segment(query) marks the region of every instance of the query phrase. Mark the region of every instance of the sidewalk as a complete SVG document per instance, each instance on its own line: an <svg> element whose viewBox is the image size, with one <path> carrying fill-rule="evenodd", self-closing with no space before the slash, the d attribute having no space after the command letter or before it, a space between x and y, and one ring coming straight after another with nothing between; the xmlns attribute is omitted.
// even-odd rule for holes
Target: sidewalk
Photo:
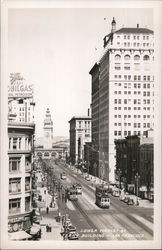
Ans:
<svg viewBox="0 0 162 250"><path fill-rule="evenodd" d="M42 219L40 223L42 232L41 239L39 240L62 240L62 237L60 233L61 231L61 222L57 222L56 219L56 218L58 215L58 208L57 203L55 207L56 208L49 208L49 211L47 215L46 210L46 208L41 208L41 213ZM46 229L46 225L50 225L51 227L51 232L47 232Z"/></svg>

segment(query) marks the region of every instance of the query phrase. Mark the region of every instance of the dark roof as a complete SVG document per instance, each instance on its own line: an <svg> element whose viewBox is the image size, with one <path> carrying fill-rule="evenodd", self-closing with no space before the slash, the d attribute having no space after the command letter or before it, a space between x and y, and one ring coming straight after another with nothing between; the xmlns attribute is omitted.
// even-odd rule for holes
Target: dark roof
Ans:
<svg viewBox="0 0 162 250"><path fill-rule="evenodd" d="M149 29L145 28L122 28L118 30L114 33L142 33L153 34L153 31Z"/></svg>

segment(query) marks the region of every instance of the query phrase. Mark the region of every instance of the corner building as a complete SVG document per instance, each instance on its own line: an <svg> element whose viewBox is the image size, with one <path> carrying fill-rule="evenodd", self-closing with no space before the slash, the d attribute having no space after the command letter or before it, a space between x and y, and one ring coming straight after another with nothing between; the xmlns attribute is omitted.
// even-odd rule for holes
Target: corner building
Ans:
<svg viewBox="0 0 162 250"><path fill-rule="evenodd" d="M8 96L8 139L9 143L8 150L8 182L9 188L8 211L8 233L10 240L21 240L31 238L30 233L32 222L33 211L32 204L32 173L33 165L34 143L35 124L34 123L34 108L35 104L33 101L33 91L31 87L24 80L19 73L15 73L10 75L10 79L11 78L9 87Z"/></svg>
<svg viewBox="0 0 162 250"><path fill-rule="evenodd" d="M131 135L142 135L146 133L145 131L154 127L154 77L153 73L154 51L154 39L152 30L145 28L140 28L138 24L136 28L122 28L116 31L116 23L113 17L112 25L112 29L110 33L104 37L104 49L99 61L93 66L90 72L92 79L92 90L95 89L92 93L92 143L96 144L95 133L93 129L94 123L98 125L98 145L96 146L99 150L98 168L101 176L109 181L115 181L115 152L114 139L121 139ZM98 87L93 86L97 84L94 80L97 76L99 70ZM97 109L98 111L98 121L97 118ZM98 72L96 69L98 66Z"/></svg>

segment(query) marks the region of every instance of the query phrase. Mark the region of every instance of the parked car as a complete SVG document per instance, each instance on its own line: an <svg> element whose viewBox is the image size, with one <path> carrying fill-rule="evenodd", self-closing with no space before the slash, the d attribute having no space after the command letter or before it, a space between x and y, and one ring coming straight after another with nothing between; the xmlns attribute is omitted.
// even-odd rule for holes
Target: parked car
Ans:
<svg viewBox="0 0 162 250"><path fill-rule="evenodd" d="M127 196L126 196L123 201L125 202L123 203L127 203L130 198Z"/></svg>
<svg viewBox="0 0 162 250"><path fill-rule="evenodd" d="M127 205L134 205L134 200L128 197Z"/></svg>
<svg viewBox="0 0 162 250"><path fill-rule="evenodd" d="M67 227L67 231L68 233L72 232L76 232L76 227L71 225L70 225Z"/></svg>
<svg viewBox="0 0 162 250"><path fill-rule="evenodd" d="M90 177L88 175L87 177L86 175L85 180L90 181Z"/></svg>
<svg viewBox="0 0 162 250"><path fill-rule="evenodd" d="M70 232L68 235L68 239L71 240L78 240L79 238L79 236L77 232Z"/></svg>

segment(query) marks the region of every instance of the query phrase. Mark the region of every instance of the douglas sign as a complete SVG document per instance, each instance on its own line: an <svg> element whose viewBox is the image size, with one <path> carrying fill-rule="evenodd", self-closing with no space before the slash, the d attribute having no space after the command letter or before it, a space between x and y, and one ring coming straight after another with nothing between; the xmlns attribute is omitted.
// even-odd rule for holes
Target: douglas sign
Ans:
<svg viewBox="0 0 162 250"><path fill-rule="evenodd" d="M8 87L8 98L32 98L33 96L33 85L28 85L24 83L25 78L24 80L23 76L22 78L19 73L13 73L11 74L10 75L10 85Z"/></svg>

